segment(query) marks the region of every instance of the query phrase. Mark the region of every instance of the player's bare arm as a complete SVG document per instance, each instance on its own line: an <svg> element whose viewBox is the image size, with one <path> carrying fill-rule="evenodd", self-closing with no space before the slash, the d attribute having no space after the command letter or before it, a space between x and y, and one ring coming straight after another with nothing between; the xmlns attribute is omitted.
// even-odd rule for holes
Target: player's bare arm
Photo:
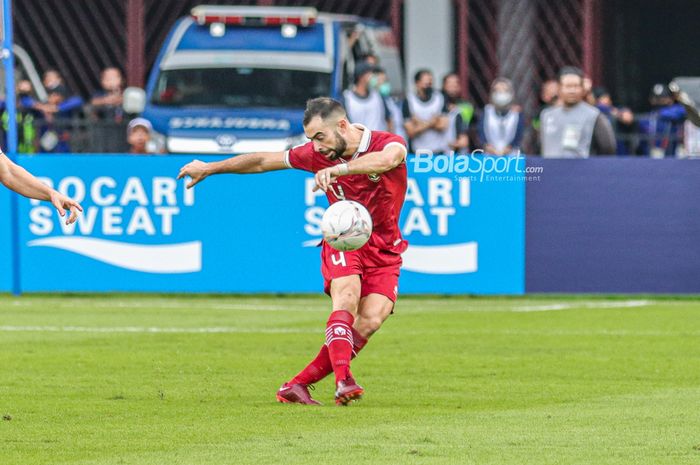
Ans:
<svg viewBox="0 0 700 465"><path fill-rule="evenodd" d="M79 212L84 211L79 203L73 200L53 189L48 187L23 168L11 161L7 156L0 152L0 182L8 188L26 197L39 200L48 201L56 208L62 218L66 215L66 211L71 212L66 220L66 224L74 223L77 219Z"/></svg>
<svg viewBox="0 0 700 465"><path fill-rule="evenodd" d="M395 168L405 160L407 152L406 148L402 145L398 143L391 143L385 147L382 151L369 153L362 157L318 171L315 176L316 185L314 190L320 189L326 192L329 185L333 183L337 178L344 175L359 174L380 174Z"/></svg>
<svg viewBox="0 0 700 465"><path fill-rule="evenodd" d="M211 175L231 173L244 174L260 173L270 171L286 169L285 161L285 152L258 152L231 157L228 159L217 162L206 163L199 160L194 160L181 168L177 180L189 175L191 181L185 186L189 189Z"/></svg>

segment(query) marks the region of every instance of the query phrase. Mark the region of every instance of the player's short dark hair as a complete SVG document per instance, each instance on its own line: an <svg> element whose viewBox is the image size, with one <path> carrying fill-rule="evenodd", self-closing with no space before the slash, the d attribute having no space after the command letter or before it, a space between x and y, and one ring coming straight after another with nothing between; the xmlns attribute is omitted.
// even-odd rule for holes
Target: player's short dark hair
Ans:
<svg viewBox="0 0 700 465"><path fill-rule="evenodd" d="M565 76L569 75L573 75L577 76L583 81L584 77L584 73L583 72L580 68L572 66L566 66L562 68L561 69L558 74L558 80L561 81L561 79Z"/></svg>
<svg viewBox="0 0 700 465"><path fill-rule="evenodd" d="M345 110L342 104L338 101L329 97L318 97L307 101L303 119L303 125L306 126L314 117L318 116L323 120L327 119L329 116L334 115L345 116L346 114Z"/></svg>
<svg viewBox="0 0 700 465"><path fill-rule="evenodd" d="M432 71L426 68L422 68L422 69L417 70L414 76L414 82L416 82L420 81L424 74L427 74L432 75Z"/></svg>

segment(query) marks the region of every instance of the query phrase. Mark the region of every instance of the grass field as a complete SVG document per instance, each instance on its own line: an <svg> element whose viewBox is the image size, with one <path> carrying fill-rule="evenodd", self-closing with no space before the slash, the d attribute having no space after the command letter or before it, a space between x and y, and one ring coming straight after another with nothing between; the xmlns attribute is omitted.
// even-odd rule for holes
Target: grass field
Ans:
<svg viewBox="0 0 700 465"><path fill-rule="evenodd" d="M32 296L18 299L0 296L0 465L120 464L162 465L275 464L589 464L700 464L700 300L687 299L558 297L536 298L401 298L396 312L353 364L353 370L366 391L365 399L344 409L333 405L330 379L317 385L314 395L326 405L318 408L275 403L275 390L315 354L322 340L328 302L322 297L163 297L126 296L79 297Z"/></svg>

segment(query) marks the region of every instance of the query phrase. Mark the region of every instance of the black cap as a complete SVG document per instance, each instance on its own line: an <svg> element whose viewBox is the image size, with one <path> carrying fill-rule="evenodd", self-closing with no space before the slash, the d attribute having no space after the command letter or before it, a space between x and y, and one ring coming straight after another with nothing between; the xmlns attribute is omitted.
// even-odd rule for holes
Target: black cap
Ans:
<svg viewBox="0 0 700 465"><path fill-rule="evenodd" d="M67 88L63 85L59 85L52 88L47 89L47 94L58 94L65 98L68 96L68 92Z"/></svg>
<svg viewBox="0 0 700 465"><path fill-rule="evenodd" d="M598 99L606 95L610 95L606 88L604 87L595 87L592 89L592 93L595 98Z"/></svg>
<svg viewBox="0 0 700 465"><path fill-rule="evenodd" d="M653 86L650 97L653 98L658 98L671 97L672 95L670 90L666 84L658 83Z"/></svg>
<svg viewBox="0 0 700 465"><path fill-rule="evenodd" d="M355 68L354 75L354 82L357 83L362 76L368 73L373 73L377 72L381 70L380 68L367 62L363 62L358 64Z"/></svg>

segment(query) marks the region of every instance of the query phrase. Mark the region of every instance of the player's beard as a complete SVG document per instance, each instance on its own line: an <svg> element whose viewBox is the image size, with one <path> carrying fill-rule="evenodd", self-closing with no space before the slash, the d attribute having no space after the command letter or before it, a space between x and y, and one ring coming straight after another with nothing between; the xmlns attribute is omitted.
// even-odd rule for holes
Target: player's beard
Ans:
<svg viewBox="0 0 700 465"><path fill-rule="evenodd" d="M347 143L345 139L336 131L334 133L337 142L335 147L328 152L328 158L331 160L336 160L343 155L347 148Z"/></svg>

